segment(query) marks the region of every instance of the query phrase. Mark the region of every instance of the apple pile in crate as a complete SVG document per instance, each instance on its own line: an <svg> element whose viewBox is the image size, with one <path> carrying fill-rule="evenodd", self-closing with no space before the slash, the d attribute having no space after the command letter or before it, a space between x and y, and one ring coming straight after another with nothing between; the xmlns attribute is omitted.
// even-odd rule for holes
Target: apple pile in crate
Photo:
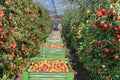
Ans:
<svg viewBox="0 0 120 80"><path fill-rule="evenodd" d="M55 61L49 60L43 60L45 61L41 60L37 62L32 62L28 70L28 72L70 72L69 68L68 67L67 62L63 60L53 60Z"/></svg>

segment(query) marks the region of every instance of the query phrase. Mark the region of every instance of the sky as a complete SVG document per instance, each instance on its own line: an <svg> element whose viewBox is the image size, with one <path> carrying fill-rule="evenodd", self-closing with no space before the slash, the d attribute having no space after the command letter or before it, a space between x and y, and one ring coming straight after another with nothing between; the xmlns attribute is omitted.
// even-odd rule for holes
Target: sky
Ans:
<svg viewBox="0 0 120 80"><path fill-rule="evenodd" d="M68 5L68 0L53 0L55 4L57 13L57 15L60 15L64 14L64 8L65 10L67 3ZM53 11L54 12L54 9L52 4L52 0L33 0L33 2L36 2L37 1L41 3L44 7L46 9L50 11ZM52 13L49 15L55 15L55 13Z"/></svg>

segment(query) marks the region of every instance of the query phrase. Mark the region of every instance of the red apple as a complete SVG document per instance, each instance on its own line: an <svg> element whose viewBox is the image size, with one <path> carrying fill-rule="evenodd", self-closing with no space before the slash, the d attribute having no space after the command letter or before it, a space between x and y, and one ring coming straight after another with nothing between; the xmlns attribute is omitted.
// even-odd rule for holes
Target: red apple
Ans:
<svg viewBox="0 0 120 80"><path fill-rule="evenodd" d="M96 15L99 17L102 17L103 15L101 11L97 11Z"/></svg>
<svg viewBox="0 0 120 80"><path fill-rule="evenodd" d="M104 58L107 58L107 54L104 54Z"/></svg>
<svg viewBox="0 0 120 80"><path fill-rule="evenodd" d="M120 32L120 26L117 27Z"/></svg>
<svg viewBox="0 0 120 80"><path fill-rule="evenodd" d="M0 28L0 32L2 32L4 30Z"/></svg>
<svg viewBox="0 0 120 80"><path fill-rule="evenodd" d="M104 8L103 7L100 11L103 13L101 14L105 14L107 10Z"/></svg>
<svg viewBox="0 0 120 80"><path fill-rule="evenodd" d="M112 44L113 43L116 43L116 39L111 39Z"/></svg>
<svg viewBox="0 0 120 80"><path fill-rule="evenodd" d="M117 55L113 57L115 58L113 59L118 60L119 59L119 55Z"/></svg>
<svg viewBox="0 0 120 80"><path fill-rule="evenodd" d="M118 27L115 27L114 30L117 31L119 30Z"/></svg>
<svg viewBox="0 0 120 80"><path fill-rule="evenodd" d="M116 50L112 49L111 48L110 53L114 53L115 51Z"/></svg>
<svg viewBox="0 0 120 80"><path fill-rule="evenodd" d="M117 20L120 21L120 16L117 16Z"/></svg>
<svg viewBox="0 0 120 80"><path fill-rule="evenodd" d="M104 47L103 52L108 53L109 53L109 49L107 48L105 48Z"/></svg>
<svg viewBox="0 0 120 80"><path fill-rule="evenodd" d="M112 10L111 13L112 15L116 15L117 14L115 10Z"/></svg>
<svg viewBox="0 0 120 80"><path fill-rule="evenodd" d="M108 26L109 28L112 27L112 23L109 23Z"/></svg>
<svg viewBox="0 0 120 80"><path fill-rule="evenodd" d="M101 67L100 69L99 67L97 70L98 73L101 73L102 71Z"/></svg>
<svg viewBox="0 0 120 80"><path fill-rule="evenodd" d="M99 47L100 45L101 47L102 42L100 39L97 43Z"/></svg>
<svg viewBox="0 0 120 80"><path fill-rule="evenodd" d="M106 23L104 21L100 21L100 25L102 26Z"/></svg>

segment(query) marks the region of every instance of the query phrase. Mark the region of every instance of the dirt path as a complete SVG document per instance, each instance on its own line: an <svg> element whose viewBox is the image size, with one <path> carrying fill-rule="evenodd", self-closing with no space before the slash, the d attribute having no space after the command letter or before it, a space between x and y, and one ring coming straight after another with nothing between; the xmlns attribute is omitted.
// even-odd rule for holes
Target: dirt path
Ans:
<svg viewBox="0 0 120 80"><path fill-rule="evenodd" d="M88 72L83 68L83 64L79 62L78 57L75 53L71 51L68 44L66 45L67 47L67 55L70 61L75 74L75 80L91 80L88 76Z"/></svg>

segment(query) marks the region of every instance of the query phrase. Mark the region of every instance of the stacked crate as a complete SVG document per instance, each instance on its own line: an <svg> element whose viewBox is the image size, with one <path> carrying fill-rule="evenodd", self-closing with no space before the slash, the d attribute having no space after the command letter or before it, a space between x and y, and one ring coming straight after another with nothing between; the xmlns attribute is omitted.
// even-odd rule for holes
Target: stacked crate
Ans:
<svg viewBox="0 0 120 80"><path fill-rule="evenodd" d="M40 57L38 58L34 58L30 60L30 64L26 68L23 73L23 80L74 80L74 75L69 61L67 57L66 56L66 49L64 45L63 46L63 41L61 37L61 31L52 31L48 38L46 39L46 43L43 44L40 49Z"/></svg>

